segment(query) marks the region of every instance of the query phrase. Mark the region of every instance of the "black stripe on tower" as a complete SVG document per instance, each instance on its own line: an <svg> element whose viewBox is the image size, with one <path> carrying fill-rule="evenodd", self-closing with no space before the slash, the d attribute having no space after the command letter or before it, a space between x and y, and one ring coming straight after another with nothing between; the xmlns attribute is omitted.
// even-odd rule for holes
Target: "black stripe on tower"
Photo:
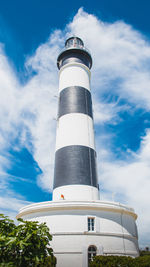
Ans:
<svg viewBox="0 0 150 267"><path fill-rule="evenodd" d="M73 113L81 113L89 115L92 119L93 117L92 110L92 106L91 93L86 89L82 87L78 86L72 86L64 89L60 92L59 103L58 118L66 114Z"/></svg>
<svg viewBox="0 0 150 267"><path fill-rule="evenodd" d="M55 159L54 180L54 189L61 186L70 185L87 185L91 186L98 187L97 181L96 160L96 151L91 148L84 146L73 145L71 146L67 146L60 149L56 151L55 155Z"/></svg>

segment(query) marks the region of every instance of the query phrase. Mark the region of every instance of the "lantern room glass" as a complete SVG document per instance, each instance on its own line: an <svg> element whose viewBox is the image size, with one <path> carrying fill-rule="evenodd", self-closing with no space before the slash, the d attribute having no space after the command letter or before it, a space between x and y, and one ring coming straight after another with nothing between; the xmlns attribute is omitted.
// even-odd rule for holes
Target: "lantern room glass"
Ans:
<svg viewBox="0 0 150 267"><path fill-rule="evenodd" d="M84 47L84 43L83 42L80 38L76 37L72 37L70 38L66 41L65 46L67 49L74 47L75 48L83 48Z"/></svg>

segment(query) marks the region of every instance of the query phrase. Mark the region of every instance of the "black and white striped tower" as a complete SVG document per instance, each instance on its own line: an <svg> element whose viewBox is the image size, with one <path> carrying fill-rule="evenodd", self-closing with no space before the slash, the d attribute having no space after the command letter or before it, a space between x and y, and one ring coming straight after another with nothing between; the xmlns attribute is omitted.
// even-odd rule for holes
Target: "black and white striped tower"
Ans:
<svg viewBox="0 0 150 267"><path fill-rule="evenodd" d="M94 137L92 106L90 87L90 70L92 66L92 59L90 53L85 48L82 40L77 37L71 37L66 41L64 50L58 55L57 65L59 70L59 98L58 117L56 141L55 163L54 176L53 201L63 198L66 200L99 200L99 192L97 178L96 155Z"/></svg>
<svg viewBox="0 0 150 267"><path fill-rule="evenodd" d="M39 221L41 223L45 222L51 231L53 238L51 245L57 260L57 267L88 267L92 256L97 254L118 255L135 257L139 255L138 248L138 239L136 225L136 220L137 216L132 208L126 206L116 202L103 201L99 200L99 191L97 182L96 159L96 154L94 142L94 137L92 107L90 88L90 71L92 64L92 59L89 53L84 47L82 40L76 37L72 37L67 40L65 50L61 52L58 57L59 81L59 102L56 143L54 179L53 201L49 201L32 204L22 208L16 218L20 218L27 220Z"/></svg>

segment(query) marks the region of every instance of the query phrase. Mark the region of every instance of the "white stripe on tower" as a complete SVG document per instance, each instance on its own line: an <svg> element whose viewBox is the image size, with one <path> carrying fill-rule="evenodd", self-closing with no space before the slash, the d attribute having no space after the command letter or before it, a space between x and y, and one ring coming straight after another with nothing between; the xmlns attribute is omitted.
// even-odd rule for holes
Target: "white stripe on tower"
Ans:
<svg viewBox="0 0 150 267"><path fill-rule="evenodd" d="M97 181L96 154L95 150L94 137L92 106L90 87L90 69L92 65L92 60L90 54L84 48L82 40L76 37L71 37L66 42L66 49L59 56L57 65L60 70L59 83L59 101L58 118L56 142L55 164L54 181L53 200L59 200L63 194L65 200L94 200L99 199L99 193Z"/></svg>
<svg viewBox="0 0 150 267"><path fill-rule="evenodd" d="M74 62L75 63L71 63L64 66L60 69L59 80L59 92L65 88L72 86L79 86L84 87L88 90L90 91L90 71L88 67L80 63Z"/></svg>
<svg viewBox="0 0 150 267"><path fill-rule="evenodd" d="M56 151L61 148L67 146L77 145L91 147L89 148L95 149L94 139L93 122L92 118L84 114L76 113L71 113L63 116L59 119L57 128L56 143Z"/></svg>

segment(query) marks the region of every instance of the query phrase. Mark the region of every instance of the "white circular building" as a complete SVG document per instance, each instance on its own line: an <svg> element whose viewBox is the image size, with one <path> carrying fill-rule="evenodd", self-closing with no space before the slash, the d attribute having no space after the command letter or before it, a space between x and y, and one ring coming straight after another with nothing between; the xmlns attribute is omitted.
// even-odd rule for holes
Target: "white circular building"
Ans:
<svg viewBox="0 0 150 267"><path fill-rule="evenodd" d="M138 240L136 224L135 222L137 217L133 209L119 203L99 201L99 189L97 176L96 157L93 122L92 105L90 86L90 71L92 64L92 59L90 54L84 47L82 40L77 37L73 37L66 40L65 49L58 57L57 65L60 71L59 78L59 101L57 131L56 142L55 165L54 178L53 201L37 203L22 208L16 218L22 218L26 220L36 220L40 222L46 222L53 237L51 244L57 259L57 267L88 267L88 263L94 255L123 255L135 257L138 256Z"/></svg>

